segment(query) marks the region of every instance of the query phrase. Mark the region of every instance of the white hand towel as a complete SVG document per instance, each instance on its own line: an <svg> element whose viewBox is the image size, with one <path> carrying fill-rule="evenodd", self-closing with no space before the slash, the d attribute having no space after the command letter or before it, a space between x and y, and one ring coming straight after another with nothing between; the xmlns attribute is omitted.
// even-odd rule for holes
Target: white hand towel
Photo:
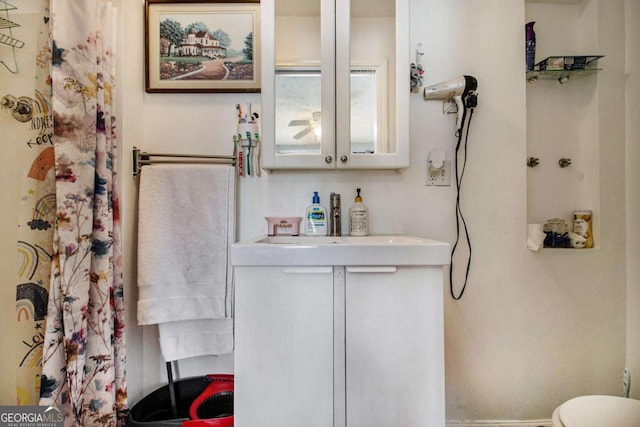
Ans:
<svg viewBox="0 0 640 427"><path fill-rule="evenodd" d="M166 362L198 356L229 354L233 352L233 319L204 319L162 323L158 325L160 346L162 355Z"/></svg>
<svg viewBox="0 0 640 427"><path fill-rule="evenodd" d="M138 281L139 293L137 318L140 325L180 322L168 327L159 328L161 335L164 328L167 337L180 335L178 327L187 335L192 335L199 330L203 338L210 334L211 330L203 330L201 323L190 324L185 321L199 321L207 319L231 319L233 272L230 264L229 249L235 238L235 176L233 167L223 165L181 164L162 164L143 168L141 172L139 194L138 253ZM221 346L226 354L232 341ZM176 342L161 336L159 342Z"/></svg>

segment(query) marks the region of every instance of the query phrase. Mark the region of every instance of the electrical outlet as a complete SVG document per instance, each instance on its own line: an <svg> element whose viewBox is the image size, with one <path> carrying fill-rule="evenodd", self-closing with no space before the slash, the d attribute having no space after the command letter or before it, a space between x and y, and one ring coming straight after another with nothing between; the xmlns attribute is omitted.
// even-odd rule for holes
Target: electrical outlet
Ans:
<svg viewBox="0 0 640 427"><path fill-rule="evenodd" d="M425 185L430 186L451 186L451 164L450 160L444 160L441 167L437 168L431 163L433 162L429 160L427 163L427 176Z"/></svg>
<svg viewBox="0 0 640 427"><path fill-rule="evenodd" d="M630 374L631 376L629 368L625 368L623 372L623 389L624 397L628 398L629 396L631 379Z"/></svg>

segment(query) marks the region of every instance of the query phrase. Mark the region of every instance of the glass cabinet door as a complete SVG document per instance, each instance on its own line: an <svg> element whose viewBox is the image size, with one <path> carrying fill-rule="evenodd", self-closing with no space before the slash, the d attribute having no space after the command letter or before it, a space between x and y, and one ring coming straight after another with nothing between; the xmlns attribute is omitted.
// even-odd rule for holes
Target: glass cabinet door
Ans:
<svg viewBox="0 0 640 427"><path fill-rule="evenodd" d="M275 168L335 168L335 162L335 58L335 0L268 0L262 2L263 16L266 8L273 7L273 35L263 31L263 37L270 46L263 49L273 48L273 52L267 52L263 69L269 73L263 89L263 137L274 141L272 147L267 148L269 140L265 146L265 167L272 163ZM266 87L271 83L274 87L271 98L271 89Z"/></svg>
<svg viewBox="0 0 640 427"><path fill-rule="evenodd" d="M338 122L337 127L337 155L343 165L353 168L366 167L387 162L398 154L397 138L396 101L398 86L396 64L402 65L404 60L397 54L407 48L406 44L399 44L403 37L398 38L398 33L403 34L407 28L398 27L398 15L404 13L403 0L380 0L373 2L366 0L337 0L336 5L337 68L336 75L336 101ZM341 124L341 118L349 118ZM402 87L403 91L408 92L407 87ZM399 79L405 84L407 79ZM403 49L395 49L399 45Z"/></svg>
<svg viewBox="0 0 640 427"><path fill-rule="evenodd" d="M262 0L263 116L264 165L266 169L291 168L399 168L408 166L408 115L409 93L408 0Z"/></svg>

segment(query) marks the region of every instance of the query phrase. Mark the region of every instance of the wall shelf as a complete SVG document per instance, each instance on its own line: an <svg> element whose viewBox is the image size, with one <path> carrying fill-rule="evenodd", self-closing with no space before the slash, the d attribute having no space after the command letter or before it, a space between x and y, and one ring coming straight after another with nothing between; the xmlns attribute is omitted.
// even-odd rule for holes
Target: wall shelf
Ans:
<svg viewBox="0 0 640 427"><path fill-rule="evenodd" d="M569 80L588 76L592 75L601 70L600 68L596 68L598 60L605 56L603 55L591 55L587 56L551 56L539 62L534 66L534 70L527 71L526 76L528 82L532 83L540 79L555 79L561 83L565 83Z"/></svg>
<svg viewBox="0 0 640 427"><path fill-rule="evenodd" d="M584 70L555 70L533 71L527 71L526 76L528 82L533 83L539 79L557 80L564 84L567 80L580 78L595 74L602 69L586 69Z"/></svg>

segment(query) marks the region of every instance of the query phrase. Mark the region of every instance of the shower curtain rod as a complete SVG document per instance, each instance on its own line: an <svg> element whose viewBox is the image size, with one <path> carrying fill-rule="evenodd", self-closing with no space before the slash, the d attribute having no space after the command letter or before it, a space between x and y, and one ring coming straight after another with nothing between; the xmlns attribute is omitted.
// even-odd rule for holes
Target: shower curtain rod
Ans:
<svg viewBox="0 0 640 427"><path fill-rule="evenodd" d="M233 156L211 155L168 154L164 153L152 153L144 152L134 146L132 150L133 158L133 167L132 173L134 177L138 175L142 166L154 164L167 163L193 163L216 164L228 164L234 166L236 158ZM153 159L152 157L157 157L170 158L167 160Z"/></svg>

